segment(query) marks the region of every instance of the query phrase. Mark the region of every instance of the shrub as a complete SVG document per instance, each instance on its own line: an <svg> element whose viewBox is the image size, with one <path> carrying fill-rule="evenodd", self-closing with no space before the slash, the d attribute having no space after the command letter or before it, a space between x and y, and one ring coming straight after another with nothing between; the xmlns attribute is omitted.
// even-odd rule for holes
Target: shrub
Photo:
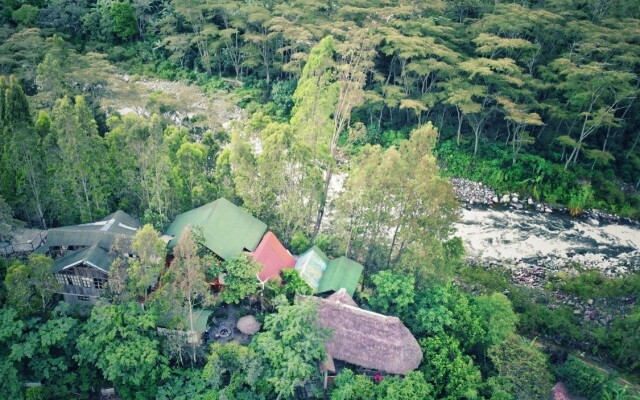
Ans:
<svg viewBox="0 0 640 400"><path fill-rule="evenodd" d="M305 233L301 231L297 231L293 236L289 244L289 248L293 254L300 254L307 250L311 246L311 242L305 234Z"/></svg>
<svg viewBox="0 0 640 400"><path fill-rule="evenodd" d="M570 393L586 397L590 400L603 400L604 394L611 383L611 378L606 374L592 366L586 363L574 356L569 356L566 362L559 367L556 372L559 379L565 382Z"/></svg>

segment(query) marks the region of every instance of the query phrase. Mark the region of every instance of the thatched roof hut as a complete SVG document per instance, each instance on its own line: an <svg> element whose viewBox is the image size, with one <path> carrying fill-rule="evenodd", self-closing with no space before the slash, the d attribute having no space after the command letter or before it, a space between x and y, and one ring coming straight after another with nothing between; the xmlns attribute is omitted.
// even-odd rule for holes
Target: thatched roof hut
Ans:
<svg viewBox="0 0 640 400"><path fill-rule="evenodd" d="M419 367L423 356L421 348L412 334L397 317L388 316L361 309L356 304L343 288L326 299L312 298L319 303L318 314L318 320L320 325L331 330L333 334L330 340L326 342L328 361L323 364L328 371L335 372L332 359L344 361L359 366L392 374L405 374Z"/></svg>
<svg viewBox="0 0 640 400"><path fill-rule="evenodd" d="M260 325L253 315L248 315L240 318L237 322L237 326L238 330L244 334L248 335L252 335L256 333L260 330Z"/></svg>

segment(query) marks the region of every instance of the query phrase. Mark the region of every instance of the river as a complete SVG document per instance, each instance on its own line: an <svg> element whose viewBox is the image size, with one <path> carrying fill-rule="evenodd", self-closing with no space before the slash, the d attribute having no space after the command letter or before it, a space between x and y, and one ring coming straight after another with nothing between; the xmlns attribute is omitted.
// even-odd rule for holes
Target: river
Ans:
<svg viewBox="0 0 640 400"><path fill-rule="evenodd" d="M618 276L640 271L640 227L613 223L605 223L595 226L580 218L574 218L559 212L549 213L521 210L515 210L506 207L462 209L460 221L456 225L456 235L461 237L465 245L468 258L483 263L495 262L508 266L537 266L549 270L575 270L574 263L586 268L598 269L608 276Z"/></svg>

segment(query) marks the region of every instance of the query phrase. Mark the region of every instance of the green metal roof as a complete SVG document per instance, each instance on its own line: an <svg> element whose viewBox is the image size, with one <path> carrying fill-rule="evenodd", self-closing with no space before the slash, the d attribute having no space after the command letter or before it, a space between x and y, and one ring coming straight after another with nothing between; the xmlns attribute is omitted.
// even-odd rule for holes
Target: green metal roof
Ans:
<svg viewBox="0 0 640 400"><path fill-rule="evenodd" d="M200 334L207 330L207 321L209 317L213 312L209 310L201 309L194 309L193 312L195 317L194 322L194 330ZM189 326L188 321L188 316L187 319L187 327Z"/></svg>
<svg viewBox="0 0 640 400"><path fill-rule="evenodd" d="M343 287L350 295L353 295L363 269L362 265L346 257L343 256L330 261L318 285L317 292L321 293L329 291L337 291Z"/></svg>
<svg viewBox="0 0 640 400"><path fill-rule="evenodd" d="M297 258L296 263L294 268L298 271L302 279L304 279L314 290L318 290L319 285L325 271L329 263L329 258L316 246L315 245Z"/></svg>
<svg viewBox="0 0 640 400"><path fill-rule="evenodd" d="M96 245L106 250L109 250L118 237L124 239L124 246L129 247L131 240L141 226L140 222L122 211L117 211L100 220L92 223L50 229L47 234L47 239L46 248L54 246L91 246Z"/></svg>
<svg viewBox="0 0 640 400"><path fill-rule="evenodd" d="M178 242L184 228L188 226L193 227L200 227L204 236L206 247L223 259L230 259L242 253L245 249L251 251L255 250L267 228L266 224L242 210L238 207L224 198L220 199L179 215L175 219L165 233L174 237L169 244L169 248L173 248Z"/></svg>
<svg viewBox="0 0 640 400"><path fill-rule="evenodd" d="M61 258L55 260L52 272L55 273L62 271L66 268L81 264L86 264L99 269L106 273L108 273L110 266L115 258L115 254L112 254L97 246L93 246L70 253Z"/></svg>

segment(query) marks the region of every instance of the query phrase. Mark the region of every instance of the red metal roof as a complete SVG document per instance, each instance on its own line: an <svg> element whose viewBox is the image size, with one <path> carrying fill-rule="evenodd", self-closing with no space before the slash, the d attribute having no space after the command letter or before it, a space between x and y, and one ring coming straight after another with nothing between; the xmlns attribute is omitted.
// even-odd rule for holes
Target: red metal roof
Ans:
<svg viewBox="0 0 640 400"><path fill-rule="evenodd" d="M255 260L263 266L263 267L258 276L263 282L269 279L279 279L280 270L287 268L292 268L295 264L295 259L285 247L280 242L276 236L269 230L264 236L255 251L251 253Z"/></svg>

